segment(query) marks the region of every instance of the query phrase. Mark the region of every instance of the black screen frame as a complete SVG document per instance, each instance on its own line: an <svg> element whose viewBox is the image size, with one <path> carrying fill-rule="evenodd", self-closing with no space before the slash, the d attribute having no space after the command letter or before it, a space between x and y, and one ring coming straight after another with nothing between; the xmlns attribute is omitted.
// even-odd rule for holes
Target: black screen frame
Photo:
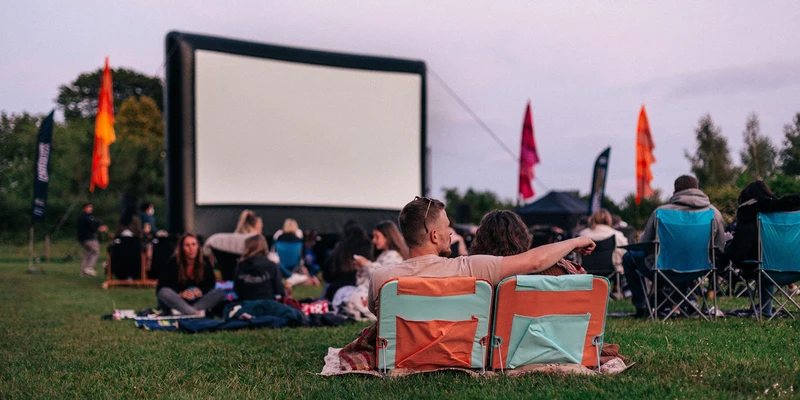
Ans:
<svg viewBox="0 0 800 400"><path fill-rule="evenodd" d="M421 78L420 143L421 186L420 193L426 196L428 192L427 161L426 66L424 62L394 58L368 56L295 48L172 31L167 34L165 42L166 70L164 118L166 123L165 135L166 147L166 206L168 230L173 233L188 232L204 235L233 230L240 212L244 209L251 209L264 219L264 232L272 232L280 228L285 218L295 218L302 228L327 233L339 232L346 221L354 220L369 228L379 221L388 219L396 221L400 209L374 209L293 205L225 205L199 206L196 202L195 161L195 50L201 50L307 64L365 70L419 74ZM409 192L409 202L417 194Z"/></svg>

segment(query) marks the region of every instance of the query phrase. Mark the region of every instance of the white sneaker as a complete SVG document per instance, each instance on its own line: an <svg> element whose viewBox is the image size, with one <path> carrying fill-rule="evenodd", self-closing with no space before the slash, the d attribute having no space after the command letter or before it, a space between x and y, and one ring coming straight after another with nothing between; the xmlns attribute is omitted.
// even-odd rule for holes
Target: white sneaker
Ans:
<svg viewBox="0 0 800 400"><path fill-rule="evenodd" d="M81 271L81 276L87 276L94 277L97 275L95 271L93 270L88 270L84 271Z"/></svg>

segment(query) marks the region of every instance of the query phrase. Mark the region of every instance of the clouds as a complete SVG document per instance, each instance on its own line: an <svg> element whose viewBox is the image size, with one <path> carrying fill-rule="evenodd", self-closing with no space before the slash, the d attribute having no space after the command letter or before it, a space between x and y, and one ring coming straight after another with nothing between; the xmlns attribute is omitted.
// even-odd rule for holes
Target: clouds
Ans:
<svg viewBox="0 0 800 400"><path fill-rule="evenodd" d="M670 194L673 178L690 170L682 151L693 146L694 129L700 116L710 112L736 154L747 114L756 111L764 133L778 142L782 128L800 108L800 58L797 54L799 4L738 1L711 3L680 1L665 3L629 2L613 6L596 2L538 3L523 1L483 3L405 1L372 3L341 0L335 3L148 1L111 3L89 0L78 6L64 2L42 6L34 2L14 2L0 17L0 55L0 110L44 112L52 108L57 88L82 72L99 68L105 55L110 55L112 65L129 67L151 75L164 63L163 40L169 30L180 30L290 46L424 60L512 150L518 151L525 103L531 99L540 163L535 173L550 189L589 189L593 159L605 146L612 145L607 194L618 201L634 189L634 139L639 106L646 104L656 146L655 185ZM516 198L517 165L431 76L428 80L428 124L433 196L442 185L494 190L503 198Z"/></svg>

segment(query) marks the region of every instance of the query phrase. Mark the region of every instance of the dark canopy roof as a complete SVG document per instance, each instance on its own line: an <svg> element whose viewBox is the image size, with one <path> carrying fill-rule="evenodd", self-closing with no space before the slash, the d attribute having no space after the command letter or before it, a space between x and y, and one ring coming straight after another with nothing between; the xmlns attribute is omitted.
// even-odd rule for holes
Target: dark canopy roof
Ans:
<svg viewBox="0 0 800 400"><path fill-rule="evenodd" d="M529 225L553 225L558 226L563 229L569 231L574 227L580 217L587 215L588 207L588 202L565 192L552 191L540 199L514 211Z"/></svg>

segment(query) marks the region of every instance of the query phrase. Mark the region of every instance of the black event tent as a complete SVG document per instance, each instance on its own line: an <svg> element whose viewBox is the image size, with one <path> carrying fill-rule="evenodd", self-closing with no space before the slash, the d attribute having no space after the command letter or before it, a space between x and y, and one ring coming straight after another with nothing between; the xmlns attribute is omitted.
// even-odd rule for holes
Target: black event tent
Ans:
<svg viewBox="0 0 800 400"><path fill-rule="evenodd" d="M523 220L528 226L537 225L552 225L557 226L568 232L574 228L580 218L587 215L588 205L587 201L574 196L566 192L552 191L540 199L514 211L521 216Z"/></svg>

